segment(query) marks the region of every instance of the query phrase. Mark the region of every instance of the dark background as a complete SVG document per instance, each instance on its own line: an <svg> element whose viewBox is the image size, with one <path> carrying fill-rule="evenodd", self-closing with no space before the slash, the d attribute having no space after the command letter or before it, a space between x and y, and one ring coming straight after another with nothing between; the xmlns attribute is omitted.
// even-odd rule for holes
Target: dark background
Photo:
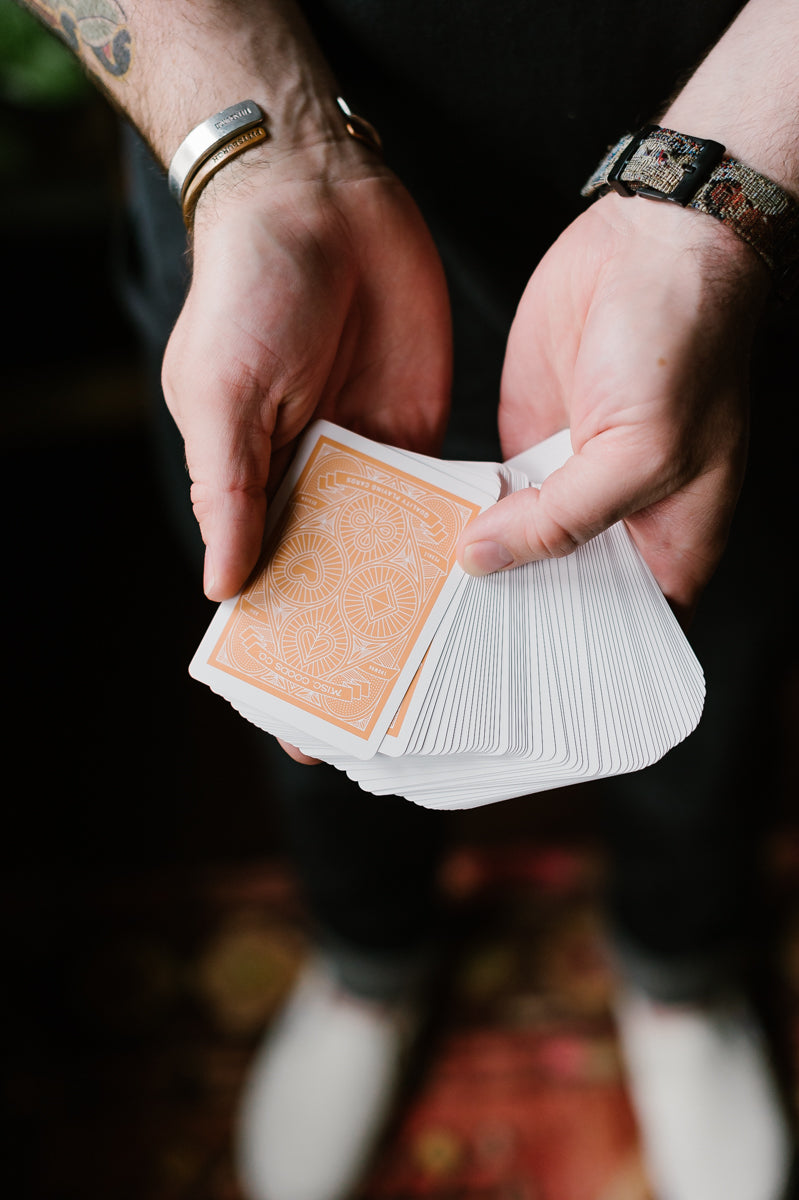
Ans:
<svg viewBox="0 0 799 1200"><path fill-rule="evenodd" d="M218 698L188 677L187 665L215 607L202 596L199 559L190 555L175 529L162 482L158 438L163 419L117 284L124 239L118 120L110 107L80 76L67 74L69 81L51 95L26 76L25 88L6 88L0 112L0 243L6 302L2 325L2 409L0 413L9 710L4 721L13 770L3 851L8 868L68 872L236 860L281 852L281 841L270 807L262 754L263 738ZM567 829L567 817L541 817ZM551 807L572 814L571 800ZM588 821L591 806L573 801ZM9 2L0 0L0 22Z"/></svg>
<svg viewBox="0 0 799 1200"><path fill-rule="evenodd" d="M0 327L0 510L2 514L5 762L0 916L2 1097L12 1146L4 1179L18 1197L232 1196L225 1166L229 1121L246 1056L302 952L305 918L286 856L262 735L186 672L214 608L202 595L199 567L174 530L159 468L157 403L116 285L123 234L118 118L52 38L5 0L0 0L0 257L5 302ZM578 789L539 814L538 831L591 834L590 806ZM513 803L488 810L469 827L501 842L521 813Z"/></svg>
<svg viewBox="0 0 799 1200"><path fill-rule="evenodd" d="M58 44L5 0L0 0L0 267L4 296L0 338L0 472L3 561L4 686L0 930L0 1045L4 1131L9 1139L4 1185L11 1194L40 1198L187 1195L226 1142L227 1120L245 1055L300 951L267 930L274 901L274 873L261 885L262 872L283 860L258 734L227 705L188 677L187 665L215 607L203 598L197 569L169 525L155 447L153 397L116 285L123 187L117 156L118 124L109 106L82 78ZM200 1045L218 1051L221 1028L197 989L204 949L221 944L247 995L262 997L232 1039L233 1072L210 1084ZM187 1112L209 1114L210 1129L177 1132ZM234 942L225 941L226 901L236 908ZM280 893L278 902L301 928L302 917ZM242 969L235 954L240 936L249 940Z"/></svg>
<svg viewBox="0 0 799 1200"><path fill-rule="evenodd" d="M135 1092L131 1064L144 1071L156 1024L158 1050L192 1039L198 1009L173 1007L175 960L159 956L166 942L189 954L219 921L219 896L246 896L247 911L282 900L302 930L260 735L207 689L188 678L187 665L214 609L201 592L199 569L173 531L157 464L155 398L115 286L122 234L123 181L118 164L118 122L107 104L46 44L33 35L15 58L8 53L7 0L0 0L0 249L5 300L0 328L0 466L6 690L0 938L6 982L0 1010L5 1098L22 1177L13 1194L57 1197L122 1194L120 1177L88 1160L86 1143L76 1143L74 1168L63 1141L57 1147L63 1166L48 1178L53 1128L69 1129L73 1113L97 1115L111 1095L106 1127L119 1130L134 1111L141 1137L143 1103L153 1103L152 1079ZM462 828L465 840L527 840L590 844L598 836L594 790L585 787L554 792L534 808L516 801L473 814ZM799 684L793 647L783 665L768 746L776 777L775 827L795 822ZM152 1117L174 1114L199 1085L181 1058ZM212 1195L207 1190L130 1183L130 1196ZM296 951L271 944L269 952L280 965ZM124 1096L102 1071L129 1082ZM790 528L784 553L796 557Z"/></svg>
<svg viewBox="0 0 799 1200"><path fill-rule="evenodd" d="M119 299L115 282L122 238L116 119L106 102L86 87L65 98L4 104L0 117L3 176L0 221L6 301L2 325L2 472L10 707L6 720L8 744L22 770L12 785L13 811L5 851L15 864L68 863L74 868L96 868L108 861L141 865L192 859L213 845L215 855L260 854L270 842L262 797L252 796L252 736L241 720L188 678L186 664L214 608L202 596L196 569L173 534L162 493L153 441L154 407L132 331ZM223 823L208 809L224 797Z"/></svg>

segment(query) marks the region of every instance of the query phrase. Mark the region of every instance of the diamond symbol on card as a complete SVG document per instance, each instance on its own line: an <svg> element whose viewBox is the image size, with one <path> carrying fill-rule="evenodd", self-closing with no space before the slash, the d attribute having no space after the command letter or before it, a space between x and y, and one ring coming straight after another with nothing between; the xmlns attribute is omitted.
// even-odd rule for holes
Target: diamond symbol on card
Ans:
<svg viewBox="0 0 799 1200"><path fill-rule="evenodd" d="M365 608L370 619L376 620L393 612L396 608L396 602L388 584L384 584L373 589L364 592L363 599Z"/></svg>

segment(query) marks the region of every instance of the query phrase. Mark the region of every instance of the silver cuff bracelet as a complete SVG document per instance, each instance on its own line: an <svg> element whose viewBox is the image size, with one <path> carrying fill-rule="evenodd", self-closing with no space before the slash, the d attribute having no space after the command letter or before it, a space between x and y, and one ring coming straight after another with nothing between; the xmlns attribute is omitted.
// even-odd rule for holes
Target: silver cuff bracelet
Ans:
<svg viewBox="0 0 799 1200"><path fill-rule="evenodd" d="M204 120L191 131L179 146L172 159L168 171L168 181L171 194L180 204L186 186L199 168L214 151L231 140L236 135L265 122L265 115L260 107L252 100L245 100L229 107Z"/></svg>

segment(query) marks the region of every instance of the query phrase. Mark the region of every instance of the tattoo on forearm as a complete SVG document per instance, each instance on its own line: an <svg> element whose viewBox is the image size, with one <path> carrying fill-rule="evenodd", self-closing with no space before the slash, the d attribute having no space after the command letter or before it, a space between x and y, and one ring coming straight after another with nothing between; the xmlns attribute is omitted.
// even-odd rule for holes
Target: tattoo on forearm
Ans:
<svg viewBox="0 0 799 1200"><path fill-rule="evenodd" d="M114 0L24 0L25 4L49 27L63 38L74 52L87 60L90 53L107 74L117 77L125 76L131 61L131 39L126 15L121 5Z"/></svg>

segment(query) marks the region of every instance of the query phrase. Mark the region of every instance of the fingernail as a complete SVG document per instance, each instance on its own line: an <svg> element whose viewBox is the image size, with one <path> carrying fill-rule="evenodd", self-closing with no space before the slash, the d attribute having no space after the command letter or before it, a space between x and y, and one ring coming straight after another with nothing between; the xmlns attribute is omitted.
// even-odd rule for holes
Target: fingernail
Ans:
<svg viewBox="0 0 799 1200"><path fill-rule="evenodd" d="M462 559L463 567L466 572L475 576L484 576L512 565L514 561L512 554L502 544L492 541L479 541L469 545L464 549Z"/></svg>
<svg viewBox="0 0 799 1200"><path fill-rule="evenodd" d="M215 574L212 559L210 553L206 550L204 562L204 570L203 587L206 594L213 590L215 582Z"/></svg>

